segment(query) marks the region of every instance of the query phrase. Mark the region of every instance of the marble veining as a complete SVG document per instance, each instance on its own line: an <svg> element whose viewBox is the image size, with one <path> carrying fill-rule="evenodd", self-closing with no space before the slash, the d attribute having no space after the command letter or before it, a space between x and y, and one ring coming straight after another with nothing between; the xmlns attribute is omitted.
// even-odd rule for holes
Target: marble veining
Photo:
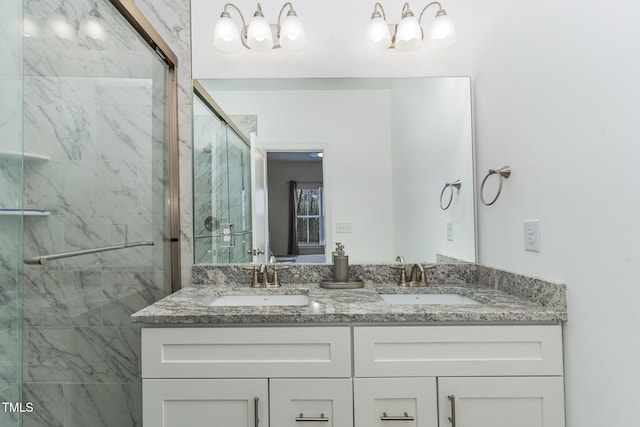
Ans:
<svg viewBox="0 0 640 427"><path fill-rule="evenodd" d="M134 314L131 319L135 323L160 324L218 324L225 325L238 323L265 324L360 322L495 322L513 323L522 322L553 323L567 320L566 306L561 305L564 286L520 275L516 277L499 270L490 275L492 269L474 264L438 264L436 270L428 270L430 286L421 288L398 288L388 265L351 265L350 272L352 277L359 277L365 280L365 288L350 290L329 290L320 288L317 284L320 279L331 276L331 265L300 264L291 266L290 270L282 272L283 287L275 289L250 289L248 273L237 265L193 266L194 286L183 289ZM211 303L221 295L254 295L306 294L312 302L307 306L210 307ZM379 295L390 293L453 293L469 296L482 304L476 305L394 305L385 302ZM535 288L535 292L508 293L515 287L508 284L511 279L517 282L515 288L526 288L528 284ZM493 284L485 282L488 277L497 277L504 283L497 288Z"/></svg>

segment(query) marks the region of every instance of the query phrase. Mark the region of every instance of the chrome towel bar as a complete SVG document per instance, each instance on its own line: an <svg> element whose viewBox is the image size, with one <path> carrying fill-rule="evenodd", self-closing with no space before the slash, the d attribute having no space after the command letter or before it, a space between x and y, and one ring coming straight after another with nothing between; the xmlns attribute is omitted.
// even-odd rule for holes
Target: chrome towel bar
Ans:
<svg viewBox="0 0 640 427"><path fill-rule="evenodd" d="M512 172L511 167L507 165L497 170L489 169L488 173L483 180L481 185L480 194L480 198L482 203L486 206L490 206L494 204L497 200L501 193L504 179L509 178ZM493 199L487 203L484 198L484 187L487 180L492 174L497 174L499 178L499 185L497 193Z"/></svg>
<svg viewBox="0 0 640 427"><path fill-rule="evenodd" d="M140 241L138 242L132 242L116 245L102 247L84 250L75 251L31 257L23 260L25 264L34 265L45 265L48 261L53 260L78 256L116 250L140 246L154 246L154 241Z"/></svg>

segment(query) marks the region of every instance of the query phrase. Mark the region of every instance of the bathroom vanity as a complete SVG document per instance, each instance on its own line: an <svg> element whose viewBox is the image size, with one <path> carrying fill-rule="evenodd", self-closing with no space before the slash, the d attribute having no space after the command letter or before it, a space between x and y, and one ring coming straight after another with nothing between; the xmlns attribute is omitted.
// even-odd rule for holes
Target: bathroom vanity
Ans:
<svg viewBox="0 0 640 427"><path fill-rule="evenodd" d="M216 283L204 284L182 290L133 315L133 320L146 324L142 332L143 412L145 426L182 426L187 419L190 426L250 427L307 425L311 423L337 427L405 426L428 427L564 426L562 322L566 320L563 285L546 284L533 278L523 284L522 276L492 276L476 265L435 272L432 279L454 283L435 283L425 288L400 288L376 274L366 277L363 290L326 290L312 284L286 284L280 289L253 289L226 280L224 272L215 271ZM420 295L464 295L475 302L441 304ZM529 299L504 291L511 283L536 295ZM276 305L270 305L269 298L280 296ZM382 299L383 295L396 295L397 299ZM494 287L482 285L493 279Z"/></svg>

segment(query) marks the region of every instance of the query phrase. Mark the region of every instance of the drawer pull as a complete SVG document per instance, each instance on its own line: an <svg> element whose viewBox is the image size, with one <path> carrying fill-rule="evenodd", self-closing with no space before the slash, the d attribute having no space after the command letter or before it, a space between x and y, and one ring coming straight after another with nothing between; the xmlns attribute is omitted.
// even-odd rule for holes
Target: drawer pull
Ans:
<svg viewBox="0 0 640 427"><path fill-rule="evenodd" d="M450 400L451 410L451 416L447 418L451 422L451 427L456 427L456 418L455 399L455 395L449 395L448 398Z"/></svg>
<svg viewBox="0 0 640 427"><path fill-rule="evenodd" d="M259 405L259 397L255 397L254 400L254 427L258 427L259 425L259 419L258 415Z"/></svg>
<svg viewBox="0 0 640 427"><path fill-rule="evenodd" d="M416 419L412 416L409 416L407 412L406 413L405 411L403 416L388 416L386 412L383 412L383 414L380 419L383 421L413 421Z"/></svg>
<svg viewBox="0 0 640 427"><path fill-rule="evenodd" d="M329 422L329 418L325 417L324 413L321 413L319 417L305 417L303 413L299 413L301 414L297 417L295 419L296 422Z"/></svg>

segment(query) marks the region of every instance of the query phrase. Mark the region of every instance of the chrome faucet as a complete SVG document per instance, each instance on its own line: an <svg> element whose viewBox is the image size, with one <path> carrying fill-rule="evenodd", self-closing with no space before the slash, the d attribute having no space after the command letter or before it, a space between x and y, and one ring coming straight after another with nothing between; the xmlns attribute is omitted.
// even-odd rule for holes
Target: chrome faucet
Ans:
<svg viewBox="0 0 640 427"><path fill-rule="evenodd" d="M244 270L251 271L252 277L251 288L276 288L281 286L278 271L283 270L289 269L289 266L285 265L281 266L274 266L273 270L272 281L269 281L269 272L266 264L263 263L258 266L240 266Z"/></svg>
<svg viewBox="0 0 640 427"><path fill-rule="evenodd" d="M264 263L261 263L258 268L258 273L260 278L259 287L261 287L265 288L270 286L267 267Z"/></svg>
<svg viewBox="0 0 640 427"><path fill-rule="evenodd" d="M401 264L399 265L394 265L390 266L390 268L398 270L400 270L400 276L398 280L398 286L402 287L406 287L410 286L406 279L406 275L405 264L404 258L401 256L397 256L395 260Z"/></svg>
<svg viewBox="0 0 640 427"><path fill-rule="evenodd" d="M417 287L422 287L429 286L426 276L425 269L434 269L437 267L432 264L428 265L424 265L420 263L417 263L413 265L410 276L410 286Z"/></svg>
<svg viewBox="0 0 640 427"><path fill-rule="evenodd" d="M424 265L420 263L415 263L412 267L409 279L407 282L406 275L405 262L403 256L397 256L396 261L400 262L400 265L389 266L393 269L400 270L400 276L398 280L398 286L403 287L422 287L429 286L426 276L425 269L435 269L436 265Z"/></svg>
<svg viewBox="0 0 640 427"><path fill-rule="evenodd" d="M412 266L410 277L410 281L413 286L427 286L426 278L424 268L421 263L417 263Z"/></svg>

